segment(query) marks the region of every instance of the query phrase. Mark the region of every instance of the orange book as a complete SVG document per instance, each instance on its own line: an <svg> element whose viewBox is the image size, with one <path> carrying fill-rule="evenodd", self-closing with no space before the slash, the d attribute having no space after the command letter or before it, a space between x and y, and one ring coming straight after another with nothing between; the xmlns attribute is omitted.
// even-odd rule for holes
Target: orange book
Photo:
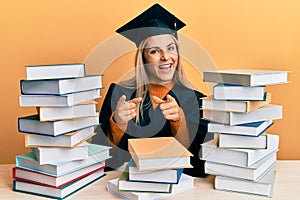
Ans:
<svg viewBox="0 0 300 200"><path fill-rule="evenodd" d="M265 100L261 101L255 101L237 100L233 101L227 100L214 100L213 96L208 96L210 97L203 98L203 102L202 109L205 110L205 109L210 110L214 110L225 111L234 112L247 113L262 107L266 105L270 104L271 100L271 93L266 93L265 98Z"/></svg>
<svg viewBox="0 0 300 200"><path fill-rule="evenodd" d="M191 168L190 160L190 156L193 156L186 148L173 137L157 137L153 138L128 139L128 148L131 155L136 165L139 170L153 170L161 169L184 168Z"/></svg>

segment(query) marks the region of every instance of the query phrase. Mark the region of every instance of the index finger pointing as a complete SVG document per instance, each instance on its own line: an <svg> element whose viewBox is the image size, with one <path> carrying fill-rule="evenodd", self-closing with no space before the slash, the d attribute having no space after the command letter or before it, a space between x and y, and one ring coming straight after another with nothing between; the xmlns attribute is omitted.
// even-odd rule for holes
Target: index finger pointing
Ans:
<svg viewBox="0 0 300 200"><path fill-rule="evenodd" d="M152 96L152 98L156 104L161 104L167 102L163 100L156 96Z"/></svg>
<svg viewBox="0 0 300 200"><path fill-rule="evenodd" d="M167 98L167 102L172 102L174 98L172 96L168 94L166 98Z"/></svg>
<svg viewBox="0 0 300 200"><path fill-rule="evenodd" d="M128 102L130 103L134 103L137 104L142 101L142 97L138 97L136 98L132 99Z"/></svg>

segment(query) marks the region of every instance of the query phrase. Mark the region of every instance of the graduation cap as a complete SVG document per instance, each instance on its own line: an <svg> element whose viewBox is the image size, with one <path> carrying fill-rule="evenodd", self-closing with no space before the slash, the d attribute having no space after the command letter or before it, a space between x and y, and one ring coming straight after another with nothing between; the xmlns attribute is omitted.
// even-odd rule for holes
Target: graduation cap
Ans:
<svg viewBox="0 0 300 200"><path fill-rule="evenodd" d="M186 25L186 24L179 19L174 16L174 15L158 4L155 4L149 8L138 16L127 23L115 31L133 42L138 46L145 39L151 36L158 35L167 34L171 34L177 38L177 31Z"/></svg>

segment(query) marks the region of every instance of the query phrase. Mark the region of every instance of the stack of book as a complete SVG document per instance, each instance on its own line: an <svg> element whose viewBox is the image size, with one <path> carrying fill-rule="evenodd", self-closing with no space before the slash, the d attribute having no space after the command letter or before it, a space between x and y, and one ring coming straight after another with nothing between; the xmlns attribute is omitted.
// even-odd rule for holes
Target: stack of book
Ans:
<svg viewBox="0 0 300 200"><path fill-rule="evenodd" d="M132 157L132 159L125 168L121 176L117 179L109 180L107 186L108 191L122 198L131 199L156 199L165 197L194 188L194 178L188 175L182 174L184 168L188 168L192 167L190 164L190 159L191 153L184 147L173 137L158 137L156 138L151 138L129 139L128 141L129 151Z"/></svg>
<svg viewBox="0 0 300 200"><path fill-rule="evenodd" d="M279 140L279 136L266 133L267 129L274 124L273 120L282 119L282 106L270 104L271 100L271 95L265 92L265 86L272 84L280 84L287 83L287 71L258 70L224 70L222 71L212 71L204 72L204 81L209 82L217 83L213 89L213 96L203 99L203 117L211 122L208 125L208 132L217 134L216 138L203 144L201 150L201 159L206 160L205 165L205 173L216 175L214 185L215 189L267 196L271 197L276 173L274 169L277 159L276 155L278 150Z"/></svg>
<svg viewBox="0 0 300 200"><path fill-rule="evenodd" d="M85 76L85 64L67 64L63 65L53 65L31 66L26 66L26 80L20 80L21 91L20 106L34 106L37 110L37 114L18 118L18 131L24 133L25 137L25 146L31 148L31 152L16 157L16 167L13 168L13 189L14 191L54 198L64 198L99 179L104 176L105 160L110 158L109 151L109 147L87 143L87 140L95 135L94 127L99 125L99 120L97 112L95 99L100 97L100 90L102 86L102 80L100 75Z"/></svg>

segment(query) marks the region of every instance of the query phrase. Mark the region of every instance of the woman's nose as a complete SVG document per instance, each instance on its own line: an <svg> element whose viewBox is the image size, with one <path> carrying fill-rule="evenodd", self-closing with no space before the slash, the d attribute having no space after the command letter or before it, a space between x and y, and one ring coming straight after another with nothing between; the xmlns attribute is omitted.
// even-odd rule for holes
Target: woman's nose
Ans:
<svg viewBox="0 0 300 200"><path fill-rule="evenodd" d="M162 50L161 53L161 60L168 60L170 58L168 52L166 50Z"/></svg>

